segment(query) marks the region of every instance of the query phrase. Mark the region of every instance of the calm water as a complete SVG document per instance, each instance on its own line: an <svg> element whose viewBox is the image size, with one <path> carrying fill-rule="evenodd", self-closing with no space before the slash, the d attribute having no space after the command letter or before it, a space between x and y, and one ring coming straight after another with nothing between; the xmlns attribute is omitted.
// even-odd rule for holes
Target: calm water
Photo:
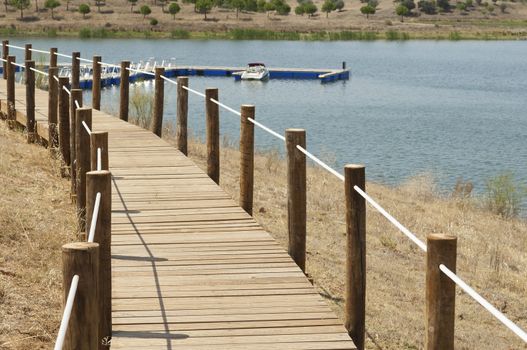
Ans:
<svg viewBox="0 0 527 350"><path fill-rule="evenodd" d="M115 63L123 59L138 61L154 56L159 60L175 57L179 64L244 66L249 61L264 61L268 66L320 68L339 67L344 60L352 70L352 80L323 85L315 81L234 82L232 78L191 78L191 87L201 91L206 87L220 87L220 100L236 108L245 102L257 105L257 119L279 132L289 127L304 127L307 131L308 149L339 168L348 162L366 163L368 178L393 185L419 173L434 172L442 190L450 191L459 177L472 181L480 192L486 179L506 170L513 171L522 183L527 184L527 44L523 42L443 42L429 41L395 42L284 42L238 41L108 40L31 39L35 48L59 47L59 52L81 51L84 58L100 53L104 61ZM189 126L197 133L203 133L203 100L191 94ZM236 139L238 135L238 117L222 111L222 132ZM103 109L116 110L118 89L106 89L103 95ZM166 114L173 119L175 112L175 87L166 85ZM257 146L263 148L280 147L279 141L257 130ZM12 44L24 44L25 40L13 39Z"/></svg>

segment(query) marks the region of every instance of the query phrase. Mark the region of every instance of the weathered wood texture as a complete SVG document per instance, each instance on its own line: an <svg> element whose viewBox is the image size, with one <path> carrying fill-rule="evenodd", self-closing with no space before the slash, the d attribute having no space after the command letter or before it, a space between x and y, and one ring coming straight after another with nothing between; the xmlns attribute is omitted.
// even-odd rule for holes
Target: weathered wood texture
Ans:
<svg viewBox="0 0 527 350"><path fill-rule="evenodd" d="M55 54L59 51L58 50L57 48L52 48L50 49L49 58L49 67L57 67L58 61L58 56Z"/></svg>
<svg viewBox="0 0 527 350"><path fill-rule="evenodd" d="M91 170L109 170L108 147L108 132L102 131L98 132L92 132L90 139L90 151L91 153L90 158ZM100 155L101 169L98 169L98 150L100 147Z"/></svg>
<svg viewBox="0 0 527 350"><path fill-rule="evenodd" d="M64 305L66 301L74 274L79 276L79 281L75 301L66 335L63 349L68 350L90 350L97 349L98 339L98 322L99 316L98 299L99 245L96 243L77 242L67 244L62 247L63 276L64 298Z"/></svg>
<svg viewBox="0 0 527 350"><path fill-rule="evenodd" d="M347 234L346 251L346 268L345 303L345 326L358 349L364 349L365 331L366 275L366 204L364 199L354 190L354 186L358 186L360 189L365 190L365 169L363 165L347 165L344 170L345 178L346 217L346 230Z"/></svg>
<svg viewBox="0 0 527 350"><path fill-rule="evenodd" d="M177 149L187 156L188 154L188 139L187 141L188 133L187 127L188 111L188 91L183 87L188 87L188 77L177 77L177 110L176 135Z"/></svg>
<svg viewBox="0 0 527 350"><path fill-rule="evenodd" d="M25 44L25 52L24 59L25 61L29 61L32 60L32 44Z"/></svg>
<svg viewBox="0 0 527 350"><path fill-rule="evenodd" d="M250 118L254 120L255 116L255 106L249 105L242 105L241 110L240 145L240 189L239 206L243 209L250 215L252 215L253 205L254 173L254 124L247 119Z"/></svg>
<svg viewBox="0 0 527 350"><path fill-rule="evenodd" d="M123 121L128 121L129 113L129 77L130 73L128 69L130 66L130 61L122 61L120 69L120 104L119 115L120 119L125 120Z"/></svg>
<svg viewBox="0 0 527 350"><path fill-rule="evenodd" d="M35 108L35 72L30 68L35 68L35 61L26 60L25 65L26 89L26 117L27 139L28 143L35 142L36 138L36 131Z"/></svg>
<svg viewBox="0 0 527 350"><path fill-rule="evenodd" d="M80 59L79 61L80 56L80 52L73 52L72 55L71 77L71 89L79 89L80 85Z"/></svg>
<svg viewBox="0 0 527 350"><path fill-rule="evenodd" d="M306 148L306 139L305 130L299 129L287 129L285 134L286 140L287 155L288 211L288 253L302 270L305 274L306 256L306 157L301 151L297 149L297 145Z"/></svg>
<svg viewBox="0 0 527 350"><path fill-rule="evenodd" d="M55 77L59 78L58 77L58 68L54 66L50 66L48 70L48 114L47 112L48 120L48 126L49 130L48 141L51 149L58 148L58 126L57 128L58 120L58 89L57 87L58 83Z"/></svg>
<svg viewBox="0 0 527 350"><path fill-rule="evenodd" d="M219 184L220 178L220 160L219 137L220 133L219 126L219 106L210 99L218 100L218 88L207 88L205 92L206 129L207 160L207 173L215 183Z"/></svg>
<svg viewBox="0 0 527 350"><path fill-rule="evenodd" d="M69 82L69 77L60 77L58 84L58 93L59 97L58 102L58 115L59 137L59 147L61 152L62 158L66 166L71 166L70 145L70 107L69 103L70 97L66 90L63 88L68 88Z"/></svg>
<svg viewBox="0 0 527 350"><path fill-rule="evenodd" d="M164 80L160 77L164 75L164 68L158 66L155 70L155 88L154 103L153 114L151 124L151 131L159 137L163 136L162 135L163 114L164 92Z"/></svg>
<svg viewBox="0 0 527 350"><path fill-rule="evenodd" d="M93 131L107 131L109 135L109 154L112 176L112 308L113 328L112 349L355 349L354 345L342 324L283 248L202 171L190 160L166 142L148 131L93 109ZM42 93L37 91L37 106ZM3 89L2 80L0 84L0 99Z"/></svg>
<svg viewBox="0 0 527 350"><path fill-rule="evenodd" d="M97 193L101 194L98 213L94 231L94 242L99 243L99 318L99 338L111 337L112 331L111 301L112 297L111 260L111 212L112 208L111 199L111 175L109 171L105 170L101 171L91 171L86 174L87 194L86 193L87 231L90 231L95 208ZM99 349L104 350L108 348L99 342Z"/></svg>
<svg viewBox="0 0 527 350"><path fill-rule="evenodd" d="M3 60L7 60L7 58L9 54L9 45L8 47L9 41L7 40L3 40L2 43L2 58ZM3 71L3 79L6 80L7 80L7 62L5 61L2 61Z"/></svg>
<svg viewBox="0 0 527 350"><path fill-rule="evenodd" d="M91 165L90 158L91 154L90 147L90 136L82 123L83 121L91 130L92 124L92 109L86 108L81 108L76 111L76 174L77 178L76 195L77 212L79 223L79 228L81 232L85 230L86 224L86 173L91 170Z"/></svg>
<svg viewBox="0 0 527 350"><path fill-rule="evenodd" d="M452 236L441 234L432 234L427 237L426 280L426 336L425 345L427 350L454 350L455 303L455 283L439 269L439 265L443 264L451 270L456 273L457 240L456 236Z"/></svg>
<svg viewBox="0 0 527 350"><path fill-rule="evenodd" d="M70 175L71 177L71 192L72 198L76 198L76 166L74 166L76 157L76 117L77 103L81 108L83 104L82 95L82 89L73 89L73 87L71 91L70 108L70 147L71 163L72 163Z"/></svg>
<svg viewBox="0 0 527 350"><path fill-rule="evenodd" d="M98 110L100 109L101 93L101 73L102 71L100 63L102 59L101 56L93 56L92 65L93 76L92 81L92 108Z"/></svg>

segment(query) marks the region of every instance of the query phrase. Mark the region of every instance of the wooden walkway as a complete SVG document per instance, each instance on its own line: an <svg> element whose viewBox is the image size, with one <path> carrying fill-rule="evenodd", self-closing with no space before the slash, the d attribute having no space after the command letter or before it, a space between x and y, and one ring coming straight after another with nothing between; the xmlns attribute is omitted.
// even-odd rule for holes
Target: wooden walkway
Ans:
<svg viewBox="0 0 527 350"><path fill-rule="evenodd" d="M93 131L108 131L110 168L113 177L112 200L112 247L113 349L356 349L341 322L330 309L282 247L190 160L173 147L150 132L98 111L93 111ZM47 92L37 91L37 118L42 136L46 137ZM17 108L22 117L25 97L25 87L17 85ZM0 99L5 102L6 83L0 78Z"/></svg>

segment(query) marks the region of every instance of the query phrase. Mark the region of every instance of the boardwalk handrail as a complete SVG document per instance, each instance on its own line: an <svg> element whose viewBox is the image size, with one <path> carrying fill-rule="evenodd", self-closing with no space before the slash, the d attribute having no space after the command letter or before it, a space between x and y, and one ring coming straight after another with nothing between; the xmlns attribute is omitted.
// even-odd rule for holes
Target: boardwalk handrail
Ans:
<svg viewBox="0 0 527 350"><path fill-rule="evenodd" d="M91 243L92 242L94 242L95 232L98 218L100 205L101 197L101 193L97 191L95 203L93 211L91 223L88 237L87 241Z"/></svg>
<svg viewBox="0 0 527 350"><path fill-rule="evenodd" d="M79 275L74 275L72 279L65 307L63 313L60 326L55 343L54 350L62 350L63 346L71 315L73 306L78 286L79 279Z"/></svg>
<svg viewBox="0 0 527 350"><path fill-rule="evenodd" d="M493 306L464 281L454 272L444 264L440 264L435 267L462 289L510 330L527 343L527 333L509 319ZM368 202L371 206L381 214L400 231L423 251L427 252L427 245L422 241L413 233L403 225L363 190L356 185L351 188ZM296 148L324 169L342 181L346 180L344 176L314 155L305 148L297 144ZM284 137L265 125L254 120L254 118L246 118L252 123L267 132L281 140L286 141ZM241 113L211 97L210 101L234 114L241 116ZM205 94L183 85L184 89L196 95L206 98ZM144 74L155 75L154 73L143 70L135 69L127 67L127 71L133 71ZM162 75L162 79L176 85L178 83ZM83 125L87 132L91 135L91 131L84 121ZM57 56L72 58L72 56L61 54L54 52ZM51 52L33 49L29 50L49 54ZM116 66L118 65L104 63L99 61L101 65ZM7 45L17 49L25 49L17 46ZM94 62L91 60L78 58L76 59ZM100 202L100 193L97 193ZM0 60L7 62L4 58ZM97 151L99 157L99 148ZM96 199L96 208L98 208ZM58 77L54 76L55 80ZM99 162L97 166L99 169Z"/></svg>

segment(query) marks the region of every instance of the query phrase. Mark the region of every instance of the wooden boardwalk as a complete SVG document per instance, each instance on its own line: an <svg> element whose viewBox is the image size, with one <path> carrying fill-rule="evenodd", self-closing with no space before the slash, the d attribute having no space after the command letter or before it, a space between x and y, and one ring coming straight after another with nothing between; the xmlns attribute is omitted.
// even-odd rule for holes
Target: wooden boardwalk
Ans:
<svg viewBox="0 0 527 350"><path fill-rule="evenodd" d="M356 349L344 327L282 247L247 214L196 165L173 147L150 132L95 110L93 114L93 131L109 131L109 156L112 175L112 268L113 330L112 349ZM36 91L38 132L46 138L47 92ZM17 107L23 124L24 86L16 85ZM6 83L0 78L0 99L5 102Z"/></svg>

